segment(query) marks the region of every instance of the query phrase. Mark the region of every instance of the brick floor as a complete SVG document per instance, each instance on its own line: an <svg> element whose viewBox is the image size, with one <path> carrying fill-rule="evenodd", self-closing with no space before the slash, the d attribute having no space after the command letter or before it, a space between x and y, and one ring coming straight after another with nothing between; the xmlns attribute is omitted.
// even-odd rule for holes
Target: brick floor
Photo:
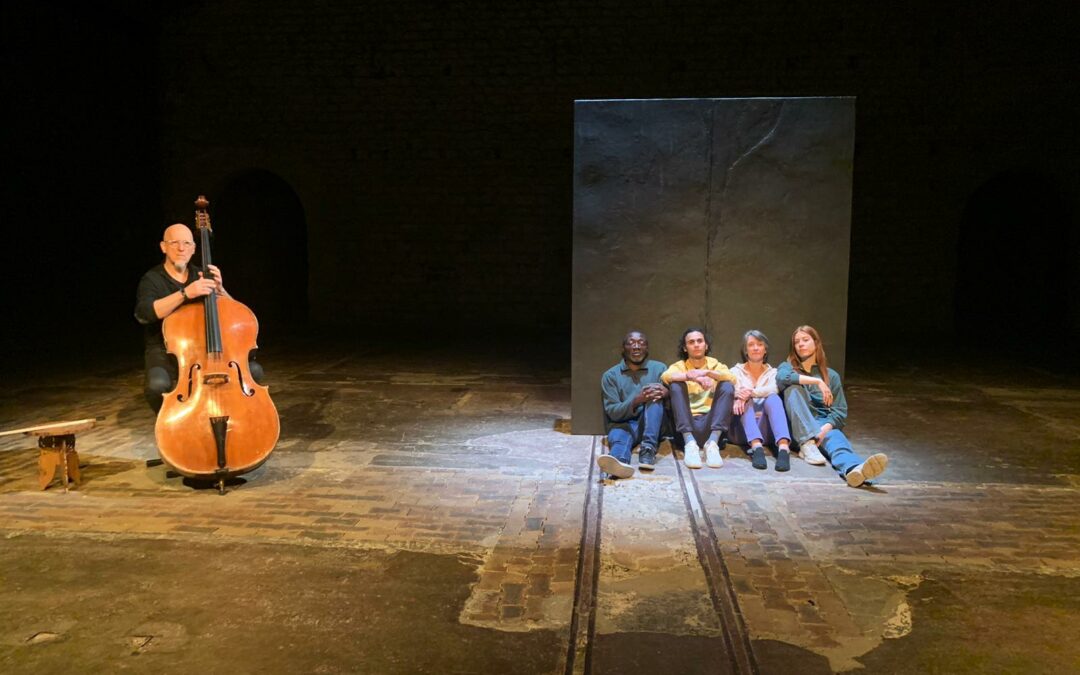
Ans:
<svg viewBox="0 0 1080 675"><path fill-rule="evenodd" d="M33 438L0 438L0 536L42 533L58 541L74 538L270 543L307 547L424 551L461 556L476 565L476 578L459 613L460 623L504 632L570 629L593 439L566 434L570 391L563 373L464 360L443 371L398 370L395 358L345 352L335 359L281 359L270 380L282 420L282 442L268 462L223 497L143 464L153 453L153 418L139 397L139 373L131 371L81 375L70 381L12 385L0 397L0 428L92 415L100 418L97 428L79 437L85 484L69 492L36 488ZM911 376L875 375L850 378L855 445L889 451L894 463L873 489L851 490L828 469L796 461L790 474L755 471L739 450L729 445L723 469L695 471L694 478L735 598L751 639L781 641L826 657L833 669L852 668L886 640L903 640L921 620L907 598L929 577L944 572L1014 574L1051 578L1080 578L1079 394L1067 385L1043 391L962 383L960 375L924 400ZM643 632L719 640L720 631L672 456L665 450L655 474L604 483L595 627L598 637ZM985 407L1038 424L1038 446L1055 449L1037 456L964 443L947 425L986 425ZM907 406L915 431L882 411ZM954 418L942 420L926 412L955 401ZM942 438L959 445L943 453Z"/></svg>

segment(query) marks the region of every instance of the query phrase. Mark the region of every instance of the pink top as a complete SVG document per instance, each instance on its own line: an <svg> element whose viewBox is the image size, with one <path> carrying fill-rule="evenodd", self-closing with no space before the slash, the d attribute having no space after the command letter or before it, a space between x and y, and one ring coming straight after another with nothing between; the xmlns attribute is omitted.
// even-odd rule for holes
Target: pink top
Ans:
<svg viewBox="0 0 1080 675"><path fill-rule="evenodd" d="M766 368L756 382L747 370L745 363L738 363L729 370L736 378L735 387L737 391L744 388L752 390L752 396L755 403L762 403L766 397L772 394L778 394L778 389L776 381L777 370L770 365L765 364Z"/></svg>

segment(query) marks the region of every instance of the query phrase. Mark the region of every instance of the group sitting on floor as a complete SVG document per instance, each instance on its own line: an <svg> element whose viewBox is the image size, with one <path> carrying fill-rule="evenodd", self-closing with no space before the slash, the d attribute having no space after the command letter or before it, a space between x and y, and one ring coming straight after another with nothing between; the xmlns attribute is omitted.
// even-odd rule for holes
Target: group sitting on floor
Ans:
<svg viewBox="0 0 1080 675"><path fill-rule="evenodd" d="M603 374L601 385L609 452L598 457L599 468L615 479L633 476L632 451L639 446L639 470L654 471L660 441L672 420L674 424L673 444L682 450L685 465L694 470L706 465L715 469L724 465L720 449L728 440L746 449L754 469L767 469L766 445L774 446L776 471L789 471L792 451L810 465L830 464L851 487L862 486L883 473L889 460L883 452L863 459L853 451L844 431L848 409L839 373L829 367L822 340L813 326L800 326L792 333L788 357L776 369L768 363L769 340L761 331L751 330L744 335L741 350L742 362L731 368L710 356L711 341L702 329L692 327L683 333L679 347L681 359L668 366L648 358L648 339L639 331L631 331L623 339L622 360Z"/></svg>

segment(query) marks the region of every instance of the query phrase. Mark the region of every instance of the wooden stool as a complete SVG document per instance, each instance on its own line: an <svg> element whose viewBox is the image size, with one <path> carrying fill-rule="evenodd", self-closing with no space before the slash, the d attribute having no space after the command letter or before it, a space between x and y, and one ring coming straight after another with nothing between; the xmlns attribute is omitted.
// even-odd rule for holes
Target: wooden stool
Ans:
<svg viewBox="0 0 1080 675"><path fill-rule="evenodd" d="M0 432L0 437L19 434L38 436L38 444L40 449L38 478L41 489L46 489L52 481L58 466L62 466L61 477L65 492L68 492L68 479L79 485L81 481L78 455L75 449L75 434L95 426L96 420L92 418L74 421L52 423L4 432Z"/></svg>

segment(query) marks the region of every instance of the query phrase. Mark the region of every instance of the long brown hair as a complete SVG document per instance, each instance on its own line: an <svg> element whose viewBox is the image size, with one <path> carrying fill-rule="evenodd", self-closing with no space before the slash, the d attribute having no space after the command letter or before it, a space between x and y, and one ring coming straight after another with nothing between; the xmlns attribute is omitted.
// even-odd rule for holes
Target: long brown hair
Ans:
<svg viewBox="0 0 1080 675"><path fill-rule="evenodd" d="M788 361L797 371L804 372L808 372L802 369L801 360L796 351L795 346L795 335L801 331L809 335L815 343L815 360L821 372L822 379L829 385L829 374L826 354L819 334L817 330L811 326L807 325L803 325L798 327L793 331L790 342L790 348L788 357Z"/></svg>

